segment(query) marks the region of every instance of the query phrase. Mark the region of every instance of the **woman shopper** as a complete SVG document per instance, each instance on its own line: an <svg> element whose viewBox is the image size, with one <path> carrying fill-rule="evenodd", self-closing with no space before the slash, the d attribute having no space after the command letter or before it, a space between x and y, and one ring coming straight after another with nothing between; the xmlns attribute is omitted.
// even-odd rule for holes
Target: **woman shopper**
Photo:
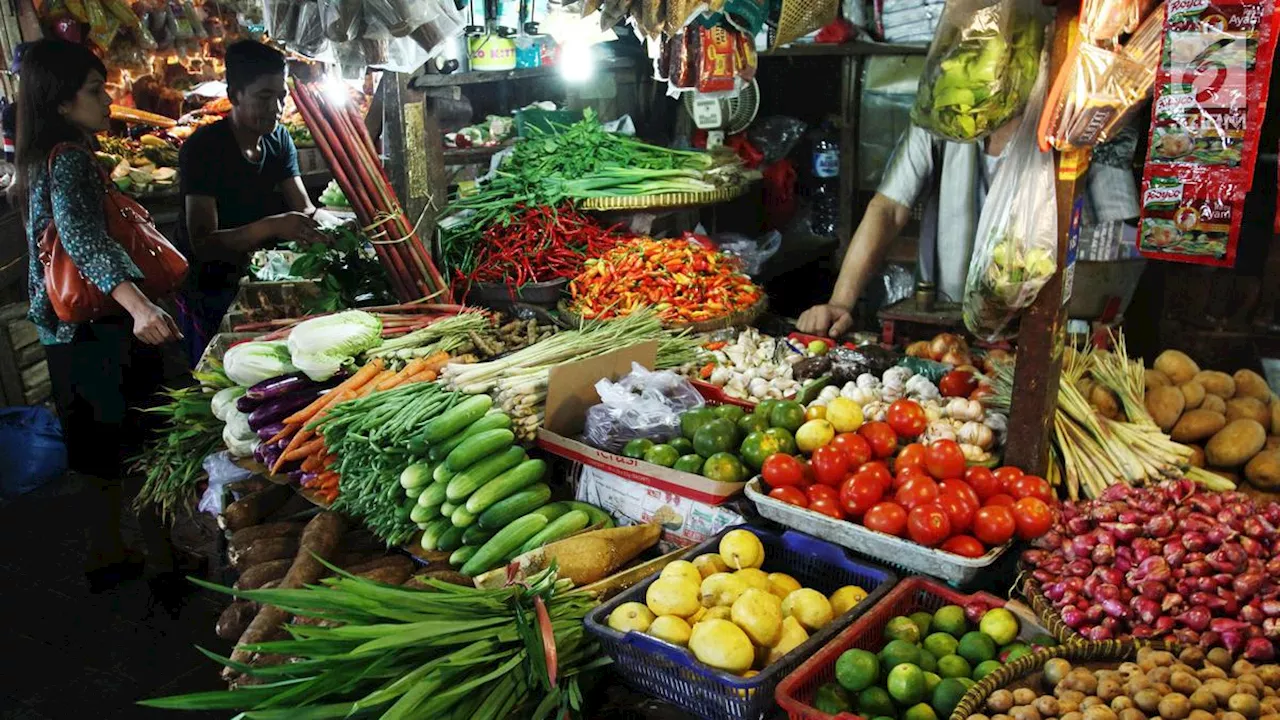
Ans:
<svg viewBox="0 0 1280 720"><path fill-rule="evenodd" d="M101 60L83 45L48 39L31 44L23 56L19 80L16 150L16 198L26 198L25 216L29 255L30 317L46 350L54 400L63 426L70 469L83 476L89 486L87 501L89 543L85 570L91 591L98 592L142 571L142 557L127 551L121 536L122 488L126 459L137 452L145 424L136 409L154 395L164 374L160 345L182 339L173 318L138 289L143 274L118 242L109 235L104 211L105 181L94 154L95 134L108 128L111 100L104 86L107 72ZM51 305L38 243L49 224L53 222L64 250L84 278L123 308L86 323L61 322Z"/></svg>

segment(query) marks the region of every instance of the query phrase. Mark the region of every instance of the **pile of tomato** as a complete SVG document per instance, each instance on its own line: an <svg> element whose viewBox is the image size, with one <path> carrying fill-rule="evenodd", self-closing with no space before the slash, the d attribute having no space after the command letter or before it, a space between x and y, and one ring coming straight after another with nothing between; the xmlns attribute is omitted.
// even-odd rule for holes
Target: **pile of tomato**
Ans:
<svg viewBox="0 0 1280 720"><path fill-rule="evenodd" d="M1054 494L1045 479L1024 473L1016 467L969 467L957 442L939 439L926 445L914 441L899 448L899 433L887 422L870 422L853 432L837 434L830 443L815 450L809 460L779 452L766 458L760 474L770 497L838 519L859 523L867 528L966 557L978 557L1016 536L1027 541L1046 533L1053 523ZM912 423L890 417L912 437L919 434Z"/></svg>

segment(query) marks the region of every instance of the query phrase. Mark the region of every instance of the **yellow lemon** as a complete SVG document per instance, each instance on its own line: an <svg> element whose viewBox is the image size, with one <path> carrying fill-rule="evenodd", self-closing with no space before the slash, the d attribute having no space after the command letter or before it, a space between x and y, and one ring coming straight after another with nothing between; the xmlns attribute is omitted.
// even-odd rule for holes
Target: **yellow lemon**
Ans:
<svg viewBox="0 0 1280 720"><path fill-rule="evenodd" d="M832 610L834 616L838 616L843 614L867 597L867 592L858 586L851 585L838 588L829 598Z"/></svg>
<svg viewBox="0 0 1280 720"><path fill-rule="evenodd" d="M757 589L768 592L769 586L768 574L757 568L745 568L732 573L736 576L742 578L748 587Z"/></svg>
<svg viewBox="0 0 1280 720"><path fill-rule="evenodd" d="M723 536L719 544L719 554L730 569L759 568L763 563L765 555L763 545L757 536L745 529L736 529L730 531Z"/></svg>
<svg viewBox="0 0 1280 720"><path fill-rule="evenodd" d="M678 560L667 565L661 572L659 578L677 577L699 585L701 584L703 577L697 568L690 561Z"/></svg>
<svg viewBox="0 0 1280 720"><path fill-rule="evenodd" d="M833 424L824 418L806 421L795 433L796 446L802 453L810 454L815 450L828 444L833 440L835 433Z"/></svg>
<svg viewBox="0 0 1280 720"><path fill-rule="evenodd" d="M782 615L781 602L777 597L765 590L751 588L744 592L731 606L731 620L745 631L754 645L769 647L776 643L781 633Z"/></svg>
<svg viewBox="0 0 1280 720"><path fill-rule="evenodd" d="M719 606L731 606L749 586L743 578L731 573L716 573L703 580L700 586L700 601L703 607L711 608Z"/></svg>
<svg viewBox="0 0 1280 720"><path fill-rule="evenodd" d="M715 668L738 674L750 669L755 658L755 649L746 633L730 620L703 620L693 628L688 644L689 648L700 662Z"/></svg>
<svg viewBox="0 0 1280 720"><path fill-rule="evenodd" d="M608 618L607 623L610 628L619 632L637 631L646 632L656 617L647 606L638 602L629 602L620 605L611 612Z"/></svg>
<svg viewBox="0 0 1280 720"><path fill-rule="evenodd" d="M727 620L731 619L731 607L722 605L704 609L705 613L702 617L702 621L716 619Z"/></svg>
<svg viewBox="0 0 1280 720"><path fill-rule="evenodd" d="M699 610L687 619L687 623L691 626L699 622L707 615L708 609L704 607L700 607Z"/></svg>
<svg viewBox="0 0 1280 720"><path fill-rule="evenodd" d="M782 602L782 609L784 616L793 617L803 626L810 631L818 630L831 621L833 616L832 608L828 599L819 592L810 588L802 588L789 594Z"/></svg>
<svg viewBox="0 0 1280 720"><path fill-rule="evenodd" d="M808 420L825 419L827 410L826 406L820 405L810 405L805 412L805 419Z"/></svg>
<svg viewBox="0 0 1280 720"><path fill-rule="evenodd" d="M674 615L684 618L692 616L700 607L698 585L682 578L672 577L668 578L660 578L651 583L646 592L646 603L655 615Z"/></svg>
<svg viewBox="0 0 1280 720"><path fill-rule="evenodd" d="M768 574L768 590L780 599L784 599L790 593L801 588L801 584L794 578L784 573L776 572Z"/></svg>
<svg viewBox="0 0 1280 720"><path fill-rule="evenodd" d="M805 629L795 617L788 617L783 620L778 641L770 650L766 659L766 666L780 659L793 649L807 640L809 636Z"/></svg>
<svg viewBox="0 0 1280 720"><path fill-rule="evenodd" d="M656 618L649 626L648 633L661 640L680 646L687 645L692 631L689 623L679 617L672 615L664 615Z"/></svg>
<svg viewBox="0 0 1280 720"><path fill-rule="evenodd" d="M828 403L825 418L834 428L837 433L853 432L859 429L864 420L861 406L853 400L842 396L834 399Z"/></svg>
<svg viewBox="0 0 1280 720"><path fill-rule="evenodd" d="M704 579L713 574L720 572L727 572L730 568L721 557L718 553L706 553L695 558L692 562Z"/></svg>

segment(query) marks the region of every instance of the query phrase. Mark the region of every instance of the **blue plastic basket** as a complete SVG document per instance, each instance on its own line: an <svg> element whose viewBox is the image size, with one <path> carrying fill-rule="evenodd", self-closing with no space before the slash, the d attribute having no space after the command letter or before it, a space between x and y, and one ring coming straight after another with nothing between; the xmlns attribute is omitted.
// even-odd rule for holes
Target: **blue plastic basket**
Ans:
<svg viewBox="0 0 1280 720"><path fill-rule="evenodd" d="M791 529L781 533L749 525L730 528L685 553L681 559L691 559L707 552L717 552L720 536L732 529L748 529L760 538L765 550L764 572L787 572L804 586L828 594L845 585L857 585L868 591L868 597L779 660L749 679L704 666L688 650L639 632L620 633L607 626L608 615L619 605L633 601L643 602L648 586L657 578L656 574L597 608L584 621L587 630L599 639L602 649L612 657L623 680L635 688L709 720L756 720L773 711L775 687L794 669L844 627L873 606L897 581L897 575L887 569L852 558L845 549Z"/></svg>

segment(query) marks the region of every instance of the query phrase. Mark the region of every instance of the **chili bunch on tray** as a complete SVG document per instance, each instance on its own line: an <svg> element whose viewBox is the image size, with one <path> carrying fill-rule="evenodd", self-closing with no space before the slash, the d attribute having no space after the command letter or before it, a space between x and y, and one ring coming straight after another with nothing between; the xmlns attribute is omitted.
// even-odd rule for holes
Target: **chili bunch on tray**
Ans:
<svg viewBox="0 0 1280 720"><path fill-rule="evenodd" d="M742 273L737 259L686 239L658 240L639 238L618 245L598 258L587 260L583 272L570 282L571 309L585 319L608 319L626 315L641 307L652 306L665 323L692 323L718 318L752 306L762 298L761 289Z"/></svg>

